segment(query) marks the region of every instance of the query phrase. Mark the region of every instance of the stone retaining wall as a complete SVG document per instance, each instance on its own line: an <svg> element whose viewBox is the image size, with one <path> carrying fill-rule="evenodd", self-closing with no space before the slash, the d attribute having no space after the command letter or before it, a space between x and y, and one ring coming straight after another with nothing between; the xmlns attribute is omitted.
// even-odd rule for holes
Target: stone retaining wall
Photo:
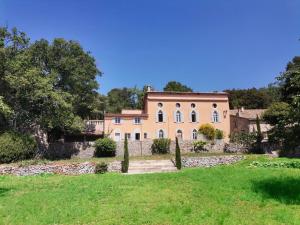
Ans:
<svg viewBox="0 0 300 225"><path fill-rule="evenodd" d="M82 158L89 158L93 157L94 152L95 148L93 146L95 142L57 142L55 143L51 143L48 150L45 154L46 158L53 159L63 159L75 157ZM146 140L144 141L128 141L128 147L130 156L145 156L152 155L151 147L153 142L152 140ZM205 151L214 152L223 152L225 144L223 140L217 140L212 144L208 144L204 146ZM186 153L193 152L193 145L194 141L190 140L183 140L179 142L180 147L182 153ZM117 143L116 156L123 156L124 150L124 141L119 141ZM171 153L175 153L175 141L171 141L170 148Z"/></svg>
<svg viewBox="0 0 300 225"><path fill-rule="evenodd" d="M18 166L4 165L0 166L0 175L12 175L23 176L43 174L56 174L71 175L90 174L94 173L96 163L92 162L85 162L83 163L76 163L60 164L56 164L52 163L35 165L24 166L22 167ZM121 162L119 161L115 161L108 164L108 172L120 172L121 170Z"/></svg>
<svg viewBox="0 0 300 225"><path fill-rule="evenodd" d="M234 155L232 156L219 156L201 157L187 157L189 158L184 157L182 160L182 166L185 167L210 167L218 165L231 164L239 161L244 159L244 156Z"/></svg>

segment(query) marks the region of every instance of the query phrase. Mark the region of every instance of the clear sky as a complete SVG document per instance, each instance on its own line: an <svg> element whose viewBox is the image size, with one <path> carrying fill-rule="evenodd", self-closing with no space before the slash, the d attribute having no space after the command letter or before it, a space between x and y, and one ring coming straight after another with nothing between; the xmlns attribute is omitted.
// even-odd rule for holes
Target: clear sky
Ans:
<svg viewBox="0 0 300 225"><path fill-rule="evenodd" d="M230 88L237 88L260 87L274 81L276 76L284 69L288 61L300 53L300 0L47 0L0 0L0 25L15 26L24 31L34 40L44 38L51 40L56 37L80 41L85 50L89 50L96 59L98 66L103 73L103 77L99 78L100 88L100 93L107 93L112 87L141 87L145 84L150 84L159 90L170 80L180 81L198 91L212 91Z"/></svg>

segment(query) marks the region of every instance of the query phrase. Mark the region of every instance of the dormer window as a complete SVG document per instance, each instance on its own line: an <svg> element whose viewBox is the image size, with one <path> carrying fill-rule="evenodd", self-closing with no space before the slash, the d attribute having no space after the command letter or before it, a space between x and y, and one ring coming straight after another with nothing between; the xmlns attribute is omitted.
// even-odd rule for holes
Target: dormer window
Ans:
<svg viewBox="0 0 300 225"><path fill-rule="evenodd" d="M120 124L121 122L121 118L119 117L115 117L114 120L115 125L116 124Z"/></svg>

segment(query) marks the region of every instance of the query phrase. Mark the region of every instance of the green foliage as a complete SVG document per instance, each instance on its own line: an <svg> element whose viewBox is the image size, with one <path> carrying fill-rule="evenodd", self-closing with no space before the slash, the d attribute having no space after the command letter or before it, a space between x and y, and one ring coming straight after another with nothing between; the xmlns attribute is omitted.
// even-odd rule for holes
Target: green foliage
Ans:
<svg viewBox="0 0 300 225"><path fill-rule="evenodd" d="M241 144L248 147L252 147L256 140L256 134L254 133L250 133L243 132L239 133L231 133L230 136L230 142L235 143Z"/></svg>
<svg viewBox="0 0 300 225"><path fill-rule="evenodd" d="M54 129L64 132L77 132L82 131L83 124L81 119L87 117L95 110L96 104L94 104L98 96L96 91L98 87L96 76L102 73L98 71L94 58L89 53L84 51L79 43L58 38L54 39L51 43L43 39L30 43L25 33L21 32L14 28L11 32L6 28L0 28L0 96L4 96L1 100L10 106L16 130L29 130L33 128L38 127L45 132L50 132Z"/></svg>
<svg viewBox="0 0 300 225"><path fill-rule="evenodd" d="M278 79L280 83L281 100L282 102L271 105L267 111L263 115L265 121L269 123L273 126L269 133L269 137L270 141L283 145L283 149L282 154L285 155L298 154L300 153L297 149L300 145L300 56L293 58L292 62L289 62L286 68L286 71L279 76Z"/></svg>
<svg viewBox="0 0 300 225"><path fill-rule="evenodd" d="M176 166L179 171L182 167L181 157L181 153L178 141L178 139L176 136L176 145L175 156Z"/></svg>
<svg viewBox="0 0 300 225"><path fill-rule="evenodd" d="M140 97L144 95L144 94L145 93L137 88L124 88L120 89L118 88L114 88L108 92L107 97L106 111L112 113L120 113L122 109L136 109L141 108L143 104L144 103L140 102L144 100Z"/></svg>
<svg viewBox="0 0 300 225"><path fill-rule="evenodd" d="M125 135L124 150L124 160L122 162L122 171L123 173L127 173L128 172L129 164L129 157L128 144L127 135Z"/></svg>
<svg viewBox="0 0 300 225"><path fill-rule="evenodd" d="M255 148L253 149L255 153L261 154L265 153L264 152L262 145L263 136L261 132L260 120L257 114L256 119L256 125L257 129L256 134L256 139Z"/></svg>
<svg viewBox="0 0 300 225"><path fill-rule="evenodd" d="M274 168L293 168L300 169L300 161L284 161L266 162L254 161L249 165L252 167L257 167Z"/></svg>
<svg viewBox="0 0 300 225"><path fill-rule="evenodd" d="M6 118L12 115L13 112L12 111L10 107L6 104L5 105L3 98L5 97L1 96L0 97L0 116L1 114Z"/></svg>
<svg viewBox="0 0 300 225"><path fill-rule="evenodd" d="M199 129L199 133L203 134L207 139L212 140L214 139L215 135L215 129L211 124L207 123L202 125L201 125Z"/></svg>
<svg viewBox="0 0 300 225"><path fill-rule="evenodd" d="M278 86L271 84L268 87L259 89L254 88L248 89L239 89L225 90L229 95L229 103L230 109L245 107L248 109L262 109L267 108L270 104L274 102L279 101L280 95L280 90Z"/></svg>
<svg viewBox="0 0 300 225"><path fill-rule="evenodd" d="M95 142L95 149L94 156L97 157L111 157L116 155L116 142L110 138L106 137L105 138L97 139Z"/></svg>
<svg viewBox="0 0 300 225"><path fill-rule="evenodd" d="M94 173L97 174L103 174L107 172L108 171L108 167L107 163L103 162L99 163L97 163L95 167Z"/></svg>
<svg viewBox="0 0 300 225"><path fill-rule="evenodd" d="M203 147L208 143L204 141L196 141L194 142L193 143L193 148L195 152L198 152L205 151L207 150Z"/></svg>
<svg viewBox="0 0 300 225"><path fill-rule="evenodd" d="M171 140L167 138L157 138L159 139L155 139L154 138L153 143L151 147L152 151L152 154L166 154L170 152L170 146Z"/></svg>
<svg viewBox="0 0 300 225"><path fill-rule="evenodd" d="M0 134L0 163L8 163L18 161L20 160L31 159L35 157L37 148L37 144L32 136L26 134L22 134L14 132L7 132Z"/></svg>
<svg viewBox="0 0 300 225"><path fill-rule="evenodd" d="M220 130L221 129L216 129L215 132L215 138L218 139L224 139L224 131Z"/></svg>
<svg viewBox="0 0 300 225"><path fill-rule="evenodd" d="M166 85L163 90L166 92L193 92L193 90L189 87L180 83L181 82L173 81L169 81Z"/></svg>

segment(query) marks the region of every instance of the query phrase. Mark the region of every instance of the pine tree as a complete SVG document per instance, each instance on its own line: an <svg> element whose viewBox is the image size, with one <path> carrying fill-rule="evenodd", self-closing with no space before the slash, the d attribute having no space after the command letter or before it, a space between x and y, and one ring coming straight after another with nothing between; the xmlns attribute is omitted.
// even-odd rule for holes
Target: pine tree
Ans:
<svg viewBox="0 0 300 225"><path fill-rule="evenodd" d="M176 136L176 150L175 154L176 166L178 170L180 170L182 166L181 161L181 155L180 148L178 143L178 139Z"/></svg>
<svg viewBox="0 0 300 225"><path fill-rule="evenodd" d="M128 172L129 164L129 159L128 144L127 135L125 135L124 150L124 159L122 163L122 171L123 173L127 173Z"/></svg>

